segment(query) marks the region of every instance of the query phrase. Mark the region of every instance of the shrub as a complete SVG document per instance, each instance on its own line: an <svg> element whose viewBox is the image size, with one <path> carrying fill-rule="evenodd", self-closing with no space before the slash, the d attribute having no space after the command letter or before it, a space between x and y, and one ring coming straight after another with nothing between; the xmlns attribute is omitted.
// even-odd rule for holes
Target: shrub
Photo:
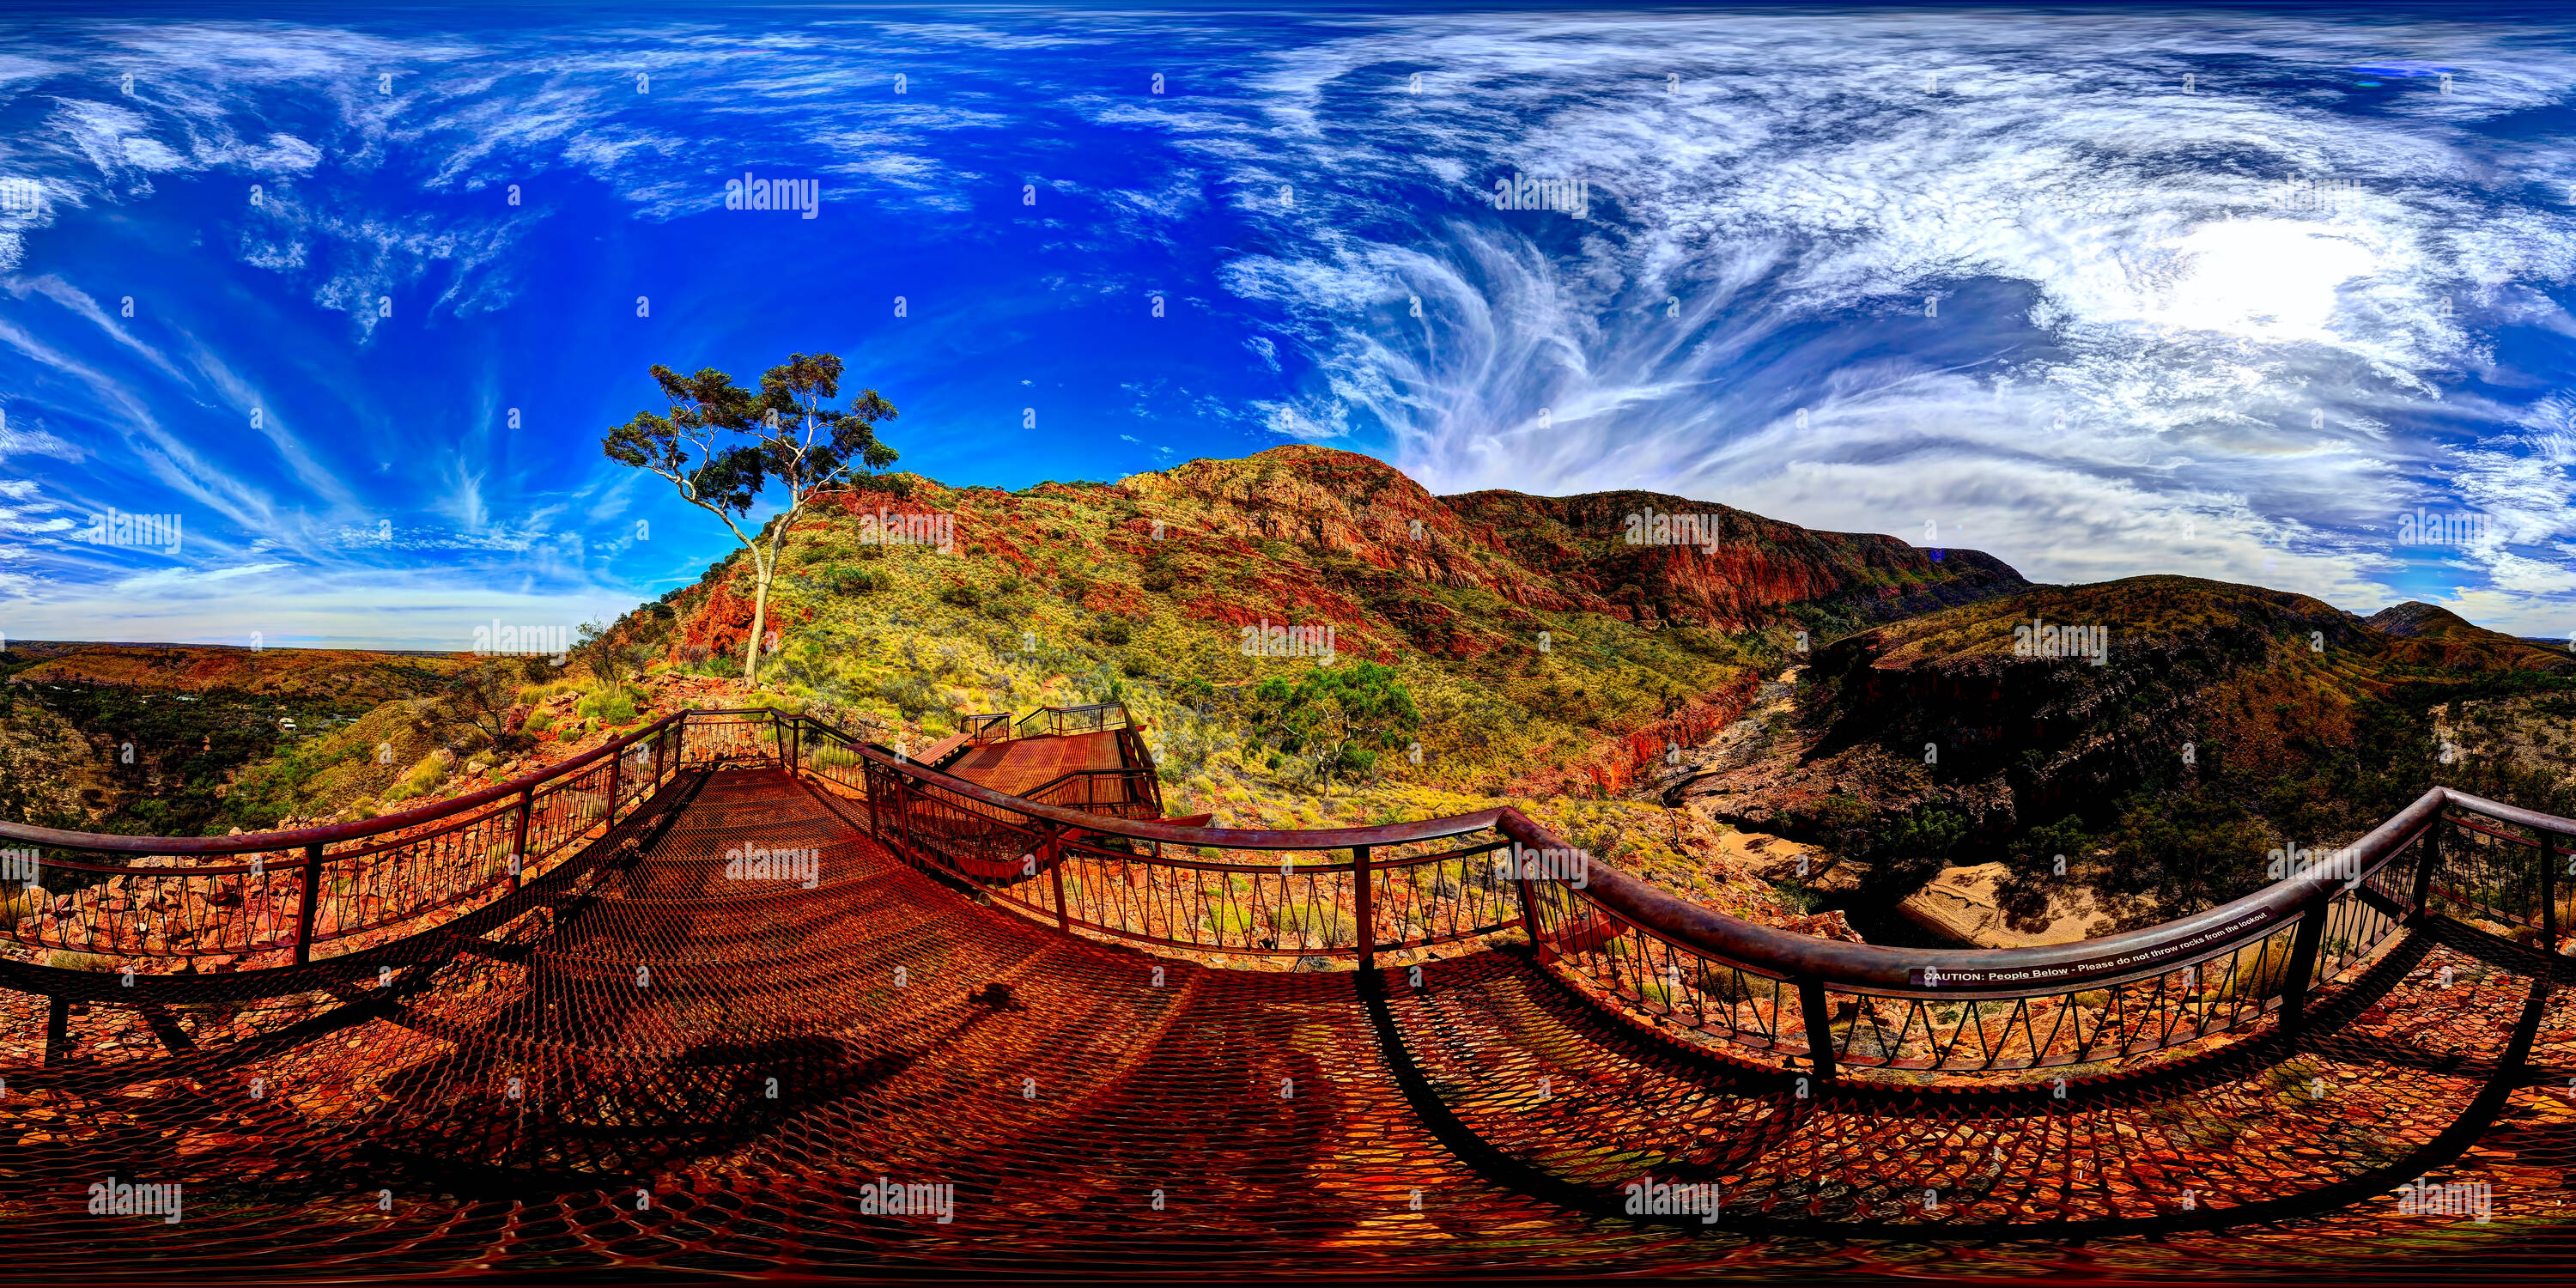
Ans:
<svg viewBox="0 0 2576 1288"><path fill-rule="evenodd" d="M552 726L554 719L553 713L546 710L538 710L525 719L522 725L522 732L532 736L544 733Z"/></svg>
<svg viewBox="0 0 2576 1288"><path fill-rule="evenodd" d="M2285 993L2290 977L2290 941L2285 937L2277 936L2247 946L2234 953L2232 980L2228 976L2229 967L2227 958L2214 959L2201 966L2202 976L2217 975L2217 980L2204 979L2204 983L2215 987L2220 997L2227 999L2265 1000Z"/></svg>
<svg viewBox="0 0 2576 1288"><path fill-rule="evenodd" d="M1318 781L1374 776L1380 749L1400 748L1422 720L1409 691L1392 668L1369 661L1345 667L1308 669L1294 680L1274 674L1252 690L1254 737L1275 751L1269 767L1277 769L1279 754L1300 758Z"/></svg>
<svg viewBox="0 0 2576 1288"><path fill-rule="evenodd" d="M633 722L638 716L631 697L622 686L605 687L586 696L578 703L576 710L583 716L595 718L607 724L624 724Z"/></svg>
<svg viewBox="0 0 2576 1288"><path fill-rule="evenodd" d="M928 676L916 672L889 677L878 684L877 695L893 706L907 718L917 720L929 711L946 708L946 701Z"/></svg>
<svg viewBox="0 0 2576 1288"><path fill-rule="evenodd" d="M381 797L384 802L391 803L421 795L432 789L444 777L455 762L454 754L442 748L433 752L415 765Z"/></svg>
<svg viewBox="0 0 2576 1288"><path fill-rule="evenodd" d="M971 586L961 584L951 586L941 591L938 597L941 601L957 607L970 610L978 607L982 600L978 592Z"/></svg>
<svg viewBox="0 0 2576 1288"><path fill-rule="evenodd" d="M1764 993L1770 991L1754 978L1732 968L1704 961L1697 968L1696 983L1703 995L1715 1003L1734 1003L1749 1000L1757 996L1757 989Z"/></svg>
<svg viewBox="0 0 2576 1288"><path fill-rule="evenodd" d="M1318 946L1333 946L1355 942L1354 920L1338 906L1293 905L1273 910L1272 926L1283 935L1302 935Z"/></svg>

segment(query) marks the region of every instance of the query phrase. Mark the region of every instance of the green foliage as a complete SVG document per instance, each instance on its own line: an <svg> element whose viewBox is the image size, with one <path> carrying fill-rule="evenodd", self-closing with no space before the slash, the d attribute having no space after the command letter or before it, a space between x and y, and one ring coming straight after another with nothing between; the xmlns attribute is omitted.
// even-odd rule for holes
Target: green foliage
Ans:
<svg viewBox="0 0 2576 1288"><path fill-rule="evenodd" d="M597 683L613 686L622 685L639 674L652 657L655 650L626 638L619 625L594 621L579 626L571 658L581 663Z"/></svg>
<svg viewBox="0 0 2576 1288"><path fill-rule="evenodd" d="M1355 922L1349 913L1335 905L1301 903L1274 909L1271 918L1273 928L1283 937L1283 943L1290 946L1319 947L1346 946L1355 942Z"/></svg>
<svg viewBox="0 0 2576 1288"><path fill-rule="evenodd" d="M1827 895L1795 881L1772 880L1768 882L1776 896L1783 905L1801 914L1814 914L1823 910L1827 905Z"/></svg>
<svg viewBox="0 0 2576 1288"><path fill-rule="evenodd" d="M1299 758L1318 781L1373 777L1377 772L1380 750L1402 747L1422 717L1408 691L1393 669L1373 662L1358 662L1346 667L1313 667L1294 680L1274 675L1261 682L1252 692L1254 736L1286 756Z"/></svg>
<svg viewBox="0 0 2576 1288"><path fill-rule="evenodd" d="M947 709L949 704L946 696L929 676L916 671L887 677L876 686L876 694L909 720L917 720L930 711Z"/></svg>
<svg viewBox="0 0 2576 1288"><path fill-rule="evenodd" d="M20 784L0 761L0 817L46 825L124 834L180 835L266 825L292 798L275 794L256 768L277 759L304 766L314 762L320 745L377 707L387 694L434 688L439 677L424 670L388 666L378 680L355 691L287 699L229 689L199 690L183 694L117 685L27 685L18 696L118 752L129 742L136 752L131 766L118 755L110 760L109 777L130 794L103 820L60 816L43 806L35 784Z"/></svg>
<svg viewBox="0 0 2576 1288"><path fill-rule="evenodd" d="M658 364L649 369L668 403L668 415L642 411L602 440L603 453L621 464L655 473L670 482L685 501L719 518L752 558L758 603L745 644L745 669L756 675L759 642L765 634L766 600L786 538L822 488L847 483L858 471L882 469L897 460L897 452L877 440L874 427L898 412L872 388L853 395L846 409L827 405L839 396L843 364L835 354L794 355L763 374L757 393L739 386L724 372L708 367L686 377ZM788 501L753 537L740 524L763 491L774 482Z"/></svg>
<svg viewBox="0 0 2576 1288"><path fill-rule="evenodd" d="M826 590L835 595L846 596L863 596L876 593L887 588L890 579L884 575L844 564L832 564L823 569L821 580ZM865 549L861 557L868 557L872 554L881 557L881 550L871 547Z"/></svg>
<svg viewBox="0 0 2576 1288"><path fill-rule="evenodd" d="M509 728L508 715L520 689L521 676L510 659L488 658L470 669L457 673L437 695L415 707L415 717L424 730L434 730L449 747L468 750L485 744L507 753L525 749L526 736Z"/></svg>
<svg viewBox="0 0 2576 1288"><path fill-rule="evenodd" d="M382 800L389 804L426 794L445 778L455 762L455 756L442 748L423 758L382 795Z"/></svg>
<svg viewBox="0 0 2576 1288"><path fill-rule="evenodd" d="M854 396L848 409L829 408L824 400L836 398L844 364L835 354L797 355L764 373L758 392L739 387L728 374L709 367L687 377L657 363L649 369L670 407L667 415L643 411L603 439L603 454L620 463L671 478L687 501L720 514L744 515L768 482L803 490L836 480L858 467L880 470L897 460L897 453L877 440L873 427L898 413L872 388ZM725 433L752 441L725 447Z"/></svg>
<svg viewBox="0 0 2576 1288"><path fill-rule="evenodd" d="M1908 891L1932 879L1951 862L1971 832L1971 822L1965 815L1941 805L1922 807L1880 829L1864 852L1874 863L1866 883L1874 889Z"/></svg>
<svg viewBox="0 0 2576 1288"><path fill-rule="evenodd" d="M630 693L621 684L604 687L585 696L576 705L577 713L613 726L631 723L637 719L637 709Z"/></svg>

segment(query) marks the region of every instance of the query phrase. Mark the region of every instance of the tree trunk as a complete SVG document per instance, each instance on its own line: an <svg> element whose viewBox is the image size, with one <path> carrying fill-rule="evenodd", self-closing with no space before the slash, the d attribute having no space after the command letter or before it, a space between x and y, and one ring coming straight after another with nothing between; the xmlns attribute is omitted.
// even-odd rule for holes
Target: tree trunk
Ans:
<svg viewBox="0 0 2576 1288"><path fill-rule="evenodd" d="M756 684L758 662L765 625L766 600L771 580L770 564L760 558L759 553L755 548L756 585L755 614L747 646L744 670L747 684Z"/></svg>

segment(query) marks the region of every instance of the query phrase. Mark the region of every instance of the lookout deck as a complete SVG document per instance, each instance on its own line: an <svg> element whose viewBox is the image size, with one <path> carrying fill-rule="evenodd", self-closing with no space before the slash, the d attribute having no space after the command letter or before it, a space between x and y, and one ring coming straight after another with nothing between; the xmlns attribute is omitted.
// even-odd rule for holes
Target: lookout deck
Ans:
<svg viewBox="0 0 2576 1288"><path fill-rule="evenodd" d="M1208 1277L1819 1276L2311 1281L2364 1268L2372 1282L2562 1273L2576 1246L2562 1203L2576 1159L2576 1011L2552 990L2576 969L2441 916L2407 924L2316 1001L2306 1020L2063 1078L1827 1078L1731 1058L1587 994L1523 944L1459 940L1403 969L1241 971L1102 940L1102 903L1235 888L1195 857L1151 871L1151 852L1059 844L1043 872L978 882L923 858L974 848L1007 819L948 805L954 785L877 797L790 773L764 728L730 712L699 725L689 755L596 761L566 782L631 772L641 791L557 796L574 837L546 865L419 931L256 972L127 976L0 960L0 1194L14 1276L38 1280L384 1281L480 1274L636 1281L688 1274ZM183 1220L93 1212L100 1183L180 1188ZM1386 868L1370 887L1392 920L1402 892L1457 875ZM803 858L763 878L740 867L746 848ZM1082 916L1032 916L1013 880ZM1225 920L1238 941L1299 923ZM2422 1179L2440 1194L2408 1207L2395 1195ZM875 782L905 767L871 751ZM585 798L635 807L584 815Z"/></svg>
<svg viewBox="0 0 2576 1288"><path fill-rule="evenodd" d="M1126 768L1117 731L1106 730L1053 736L1035 736L974 746L961 758L948 765L945 772L1017 797L1024 795L1069 773L1080 771L1112 771Z"/></svg>

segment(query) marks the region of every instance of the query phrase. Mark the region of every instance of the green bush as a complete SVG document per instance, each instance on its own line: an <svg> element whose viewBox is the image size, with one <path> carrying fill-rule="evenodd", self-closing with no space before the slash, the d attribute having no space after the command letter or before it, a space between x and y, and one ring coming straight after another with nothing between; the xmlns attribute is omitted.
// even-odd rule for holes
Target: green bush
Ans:
<svg viewBox="0 0 2576 1288"><path fill-rule="evenodd" d="M624 724L633 722L638 716L631 696L621 686L603 687L584 697L576 707L579 714L596 719L608 724Z"/></svg>
<svg viewBox="0 0 2576 1288"><path fill-rule="evenodd" d="M1712 1002L1722 1004L1743 1002L1768 993L1770 989L1755 978L1729 967L1709 962L1702 962L1697 966L1696 983L1702 994Z"/></svg>
<svg viewBox="0 0 2576 1288"><path fill-rule="evenodd" d="M453 754L442 748L433 752L415 765L397 782L382 795L381 799L387 803L408 799L426 793L442 780L455 762Z"/></svg>
<svg viewBox="0 0 2576 1288"><path fill-rule="evenodd" d="M877 696L896 708L905 718L917 720L930 711L946 709L948 701L928 676L916 672L887 677L876 685Z"/></svg>
<svg viewBox="0 0 2576 1288"><path fill-rule="evenodd" d="M1401 748L1410 734L1421 726L1421 714L1395 669L1368 661L1343 667L1307 669L1294 680L1275 674L1252 689L1255 740L1275 750L1268 767L1278 769L1280 754L1305 760L1318 780L1374 777L1379 749Z"/></svg>

